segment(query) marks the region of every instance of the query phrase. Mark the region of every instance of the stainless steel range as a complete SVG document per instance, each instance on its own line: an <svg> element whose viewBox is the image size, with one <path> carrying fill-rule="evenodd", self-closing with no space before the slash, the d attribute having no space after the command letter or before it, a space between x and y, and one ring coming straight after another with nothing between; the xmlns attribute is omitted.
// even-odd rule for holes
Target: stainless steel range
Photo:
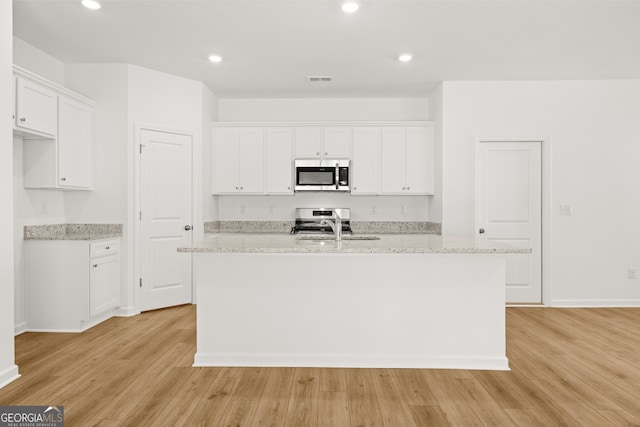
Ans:
<svg viewBox="0 0 640 427"><path fill-rule="evenodd" d="M337 219L341 226L342 234L349 235L352 233L350 222L350 209L346 208L296 208L296 214L295 225L291 230L292 234L298 233L303 234L334 234L330 222L335 223Z"/></svg>

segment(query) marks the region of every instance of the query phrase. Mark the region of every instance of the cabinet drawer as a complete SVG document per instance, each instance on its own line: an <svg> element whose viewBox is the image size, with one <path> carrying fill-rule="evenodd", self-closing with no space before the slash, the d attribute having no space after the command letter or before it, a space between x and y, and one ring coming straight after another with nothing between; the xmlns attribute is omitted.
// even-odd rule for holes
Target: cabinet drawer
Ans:
<svg viewBox="0 0 640 427"><path fill-rule="evenodd" d="M120 244L119 240L107 240L91 243L90 248L90 257L92 258L107 255L118 254L120 249Z"/></svg>

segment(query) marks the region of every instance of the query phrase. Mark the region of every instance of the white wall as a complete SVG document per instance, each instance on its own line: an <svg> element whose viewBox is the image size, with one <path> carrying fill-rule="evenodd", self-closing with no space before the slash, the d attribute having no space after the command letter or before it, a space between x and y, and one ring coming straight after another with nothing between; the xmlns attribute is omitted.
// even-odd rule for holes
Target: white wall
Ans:
<svg viewBox="0 0 640 427"><path fill-rule="evenodd" d="M24 330L26 319L24 309L25 308L23 279L24 275L24 250L23 229L25 225L33 225L59 223L65 221L65 210L64 197L61 191L30 189L24 189L23 184L24 168L23 143L21 139L13 137L13 177L14 221L13 240L14 244L15 308L14 312L16 332ZM55 58L16 37L12 37L13 49L13 60L16 65L36 73L57 84L64 85L64 64Z"/></svg>
<svg viewBox="0 0 640 427"><path fill-rule="evenodd" d="M65 80L65 67L63 62L43 51L16 37L13 37L13 63L36 74L57 84L64 86Z"/></svg>
<svg viewBox="0 0 640 427"><path fill-rule="evenodd" d="M640 267L640 198L638 194L640 171L638 164L640 157L640 102L640 80L618 80L610 81L472 82L444 82L443 87L443 234L474 235L474 141L478 138L548 138L551 154L551 204L551 250L550 281L544 284L548 299L555 305L640 305L640 280L627 280L627 267ZM560 203L573 206L573 216L559 216Z"/></svg>
<svg viewBox="0 0 640 427"><path fill-rule="evenodd" d="M434 155L435 159L434 166L434 195L431 199L431 203L429 213L430 220L434 222L442 222L442 203L444 195L442 189L442 152L443 148L442 144L443 134L443 87L441 83L433 92L429 99L429 111L434 122Z"/></svg>
<svg viewBox="0 0 640 427"><path fill-rule="evenodd" d="M188 132L194 135L193 153L195 157L201 158L202 146L204 92L202 83L192 80L128 64L128 116L127 123L129 147L127 198L128 214L126 243L128 256L128 262L126 267L128 288L124 298L129 307L139 307L137 281L133 260L134 252L135 197L134 166L135 128L135 124L151 125L161 128ZM195 163L194 189L195 203L193 213L194 217L193 224L203 224L203 203L199 195L203 194L202 171ZM194 229L194 238L202 234L202 227Z"/></svg>
<svg viewBox="0 0 640 427"><path fill-rule="evenodd" d="M18 368L15 364L14 337L14 265L13 261L14 245L13 240L7 237L13 235L13 208L12 161L13 157L12 130L12 124L9 118L12 114L12 22L12 2L2 1L0 5L0 117L4 118L0 123L0 200L4 201L0 206L0 235L4 236L0 241L0 388L18 377Z"/></svg>
<svg viewBox="0 0 640 427"><path fill-rule="evenodd" d="M393 121L428 120L428 98L290 98L286 99L219 99L219 121L263 121L267 122L284 121Z"/></svg>
<svg viewBox="0 0 640 427"><path fill-rule="evenodd" d="M203 119L202 142L203 150L200 162L203 172L203 190L202 194L203 202L203 217L204 221L214 221L218 219L218 211L216 202L216 198L211 196L212 188L212 168L209 167L212 157L212 134L210 126L210 122L219 120L219 101L216 95L203 84Z"/></svg>
<svg viewBox="0 0 640 427"><path fill-rule="evenodd" d="M402 121L429 120L429 100L425 98L293 98L289 99L219 99L219 121L258 122L274 122L355 121ZM219 220L293 220L295 207L351 207L353 219L363 221L424 221L429 219L430 196L353 196L342 194L315 193L290 196L215 196L214 200L218 201Z"/></svg>

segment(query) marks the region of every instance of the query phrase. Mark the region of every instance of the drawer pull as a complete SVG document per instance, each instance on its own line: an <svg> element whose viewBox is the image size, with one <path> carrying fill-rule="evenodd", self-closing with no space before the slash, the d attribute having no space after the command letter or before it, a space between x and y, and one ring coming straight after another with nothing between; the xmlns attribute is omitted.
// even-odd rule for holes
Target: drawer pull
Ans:
<svg viewBox="0 0 640 427"><path fill-rule="evenodd" d="M93 264L93 267L96 268L98 267L98 264Z"/></svg>
<svg viewBox="0 0 640 427"><path fill-rule="evenodd" d="M110 250L110 247L109 246L105 246L105 250Z"/></svg>

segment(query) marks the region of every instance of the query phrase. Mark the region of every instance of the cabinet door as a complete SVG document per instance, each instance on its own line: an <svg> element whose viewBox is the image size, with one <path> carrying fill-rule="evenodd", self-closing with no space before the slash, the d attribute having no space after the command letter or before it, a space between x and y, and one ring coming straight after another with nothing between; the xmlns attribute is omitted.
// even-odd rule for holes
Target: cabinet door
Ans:
<svg viewBox="0 0 640 427"><path fill-rule="evenodd" d="M264 133L262 128L239 128L239 191L242 193L264 193Z"/></svg>
<svg viewBox="0 0 640 427"><path fill-rule="evenodd" d="M58 182L61 187L90 188L92 184L92 108L76 101L60 96L58 109L59 113L58 136Z"/></svg>
<svg viewBox="0 0 640 427"><path fill-rule="evenodd" d="M405 140L406 134L403 128L393 127L395 128L382 128L381 133L381 194L406 194L406 147Z"/></svg>
<svg viewBox="0 0 640 427"><path fill-rule="evenodd" d="M406 131L406 188L408 193L413 194L433 194L433 141L432 128L422 127L409 127Z"/></svg>
<svg viewBox="0 0 640 427"><path fill-rule="evenodd" d="M331 159L351 159L351 152L352 132L350 127L326 127L324 130L323 147L322 156Z"/></svg>
<svg viewBox="0 0 640 427"><path fill-rule="evenodd" d="M321 158L323 153L322 149L323 141L323 129L316 127L295 128L295 158Z"/></svg>
<svg viewBox="0 0 640 427"><path fill-rule="evenodd" d="M57 132L57 95L41 86L24 79L17 78L16 111L16 128L25 131L32 131L38 134L55 136Z"/></svg>
<svg viewBox="0 0 640 427"><path fill-rule="evenodd" d="M92 317L111 309L120 306L120 262L118 256L106 256L99 258L95 258L91 260L89 299L90 301L89 313Z"/></svg>
<svg viewBox="0 0 640 427"><path fill-rule="evenodd" d="M380 189L380 128L373 127L369 128L353 128L353 160L351 164L351 195L379 194Z"/></svg>
<svg viewBox="0 0 640 427"><path fill-rule="evenodd" d="M213 174L213 190L214 194L236 193L239 189L239 184L238 180L239 174L239 128L214 128L213 133L213 163L214 167Z"/></svg>
<svg viewBox="0 0 640 427"><path fill-rule="evenodd" d="M266 186L265 190L267 194L293 194L293 187L292 183L293 175L292 152L293 132L291 128L267 128L266 133L265 148Z"/></svg>

